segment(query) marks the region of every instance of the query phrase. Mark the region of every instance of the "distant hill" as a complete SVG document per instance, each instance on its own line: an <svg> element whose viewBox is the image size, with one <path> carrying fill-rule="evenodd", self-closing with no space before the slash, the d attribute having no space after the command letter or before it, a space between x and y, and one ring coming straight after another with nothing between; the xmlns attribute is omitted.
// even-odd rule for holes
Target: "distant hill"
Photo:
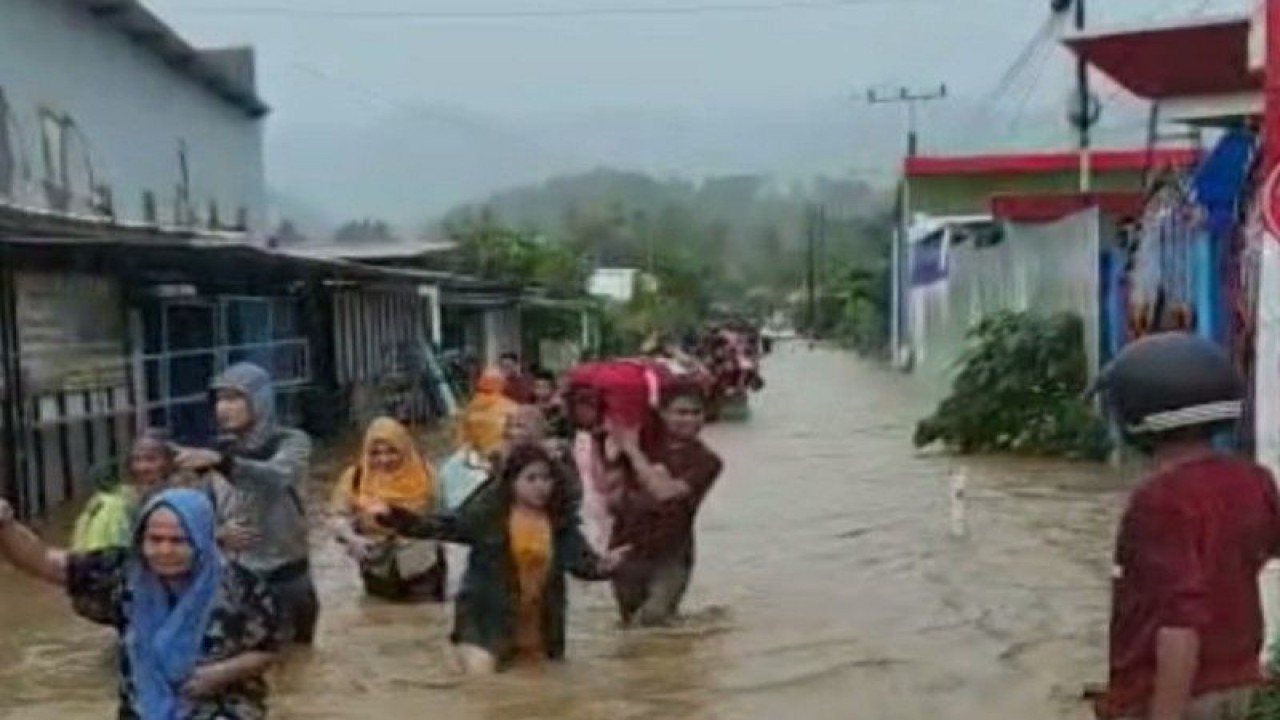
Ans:
<svg viewBox="0 0 1280 720"><path fill-rule="evenodd" d="M780 184L821 175L840 177L854 175L882 188L892 185L905 143L905 128L900 108L873 108L849 98L793 108L732 108L696 114L653 110L600 111L572 116L499 120L460 110L430 107L388 116L360 127L315 124L275 126L269 138L270 183L288 194L279 196L279 207L307 218L302 224L332 227L356 217L382 218L403 229L415 229L457 206L483 199L502 189L526 186L603 167L619 168L660 178L676 177L694 179L730 175L760 175ZM1073 142L1060 109L1024 109L987 116L960 98L931 107L920 122L923 153L962 153L1070 147ZM1131 106L1112 107L1095 137L1099 146L1141 143L1144 117Z"/></svg>

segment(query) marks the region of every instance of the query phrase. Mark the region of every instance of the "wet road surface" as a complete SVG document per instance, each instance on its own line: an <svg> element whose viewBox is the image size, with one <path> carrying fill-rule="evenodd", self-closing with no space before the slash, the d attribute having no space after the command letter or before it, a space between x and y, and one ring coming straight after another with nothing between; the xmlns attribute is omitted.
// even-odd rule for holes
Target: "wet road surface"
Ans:
<svg viewBox="0 0 1280 720"><path fill-rule="evenodd" d="M1009 461L966 461L917 456L908 443L914 423L924 410L918 382L836 352L782 346L765 365L770 387L757 398L750 423L712 427L708 439L728 461L727 473L710 497L700 520L700 563L686 604L691 616L681 628L648 633L619 632L606 586L580 587L571 600L568 664L462 684L453 671L447 654L448 607L394 606L362 599L355 574L333 543L318 532L315 542L324 610L318 648L292 658L276 682L275 718L439 717L454 720L689 720L1069 719L1089 717L1078 700L1082 684L1104 678L1109 548L1126 481L1097 466ZM113 711L113 683L107 658L109 634L72 617L62 596L18 577L0 568L0 719L25 720L104 718ZM950 535L948 478L959 469L968 474L967 536Z"/></svg>

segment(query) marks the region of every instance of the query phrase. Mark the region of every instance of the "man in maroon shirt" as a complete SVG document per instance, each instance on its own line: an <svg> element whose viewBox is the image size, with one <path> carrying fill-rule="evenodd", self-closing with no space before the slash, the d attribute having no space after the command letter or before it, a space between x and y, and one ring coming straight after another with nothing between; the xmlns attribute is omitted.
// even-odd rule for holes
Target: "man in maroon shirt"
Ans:
<svg viewBox="0 0 1280 720"><path fill-rule="evenodd" d="M651 626L667 624L675 618L689 582L694 563L694 525L699 508L723 469L722 460L698 438L704 424L704 403L698 387L681 385L664 393L660 406L664 432L651 458L642 448L637 433L611 428L610 438L625 459L614 469L616 490L610 500L614 521L610 547L631 546L626 560L614 571L613 588L623 622L628 625Z"/></svg>
<svg viewBox="0 0 1280 720"><path fill-rule="evenodd" d="M521 405L534 404L533 383L529 376L524 372L518 355L509 352L501 355L499 362L499 369L506 381L503 393L511 400Z"/></svg>
<svg viewBox="0 0 1280 720"><path fill-rule="evenodd" d="M1115 555L1108 690L1095 703L1098 717L1143 720L1246 720L1255 687L1262 681L1260 657L1264 633L1257 575L1280 548L1280 503L1271 473L1251 462L1219 452L1214 446L1214 435L1233 426L1239 416L1244 383L1218 348L1187 334L1156 335L1128 347L1104 373L1100 381L1108 406L1124 426L1127 438L1151 457L1151 472L1131 497L1120 526Z"/></svg>

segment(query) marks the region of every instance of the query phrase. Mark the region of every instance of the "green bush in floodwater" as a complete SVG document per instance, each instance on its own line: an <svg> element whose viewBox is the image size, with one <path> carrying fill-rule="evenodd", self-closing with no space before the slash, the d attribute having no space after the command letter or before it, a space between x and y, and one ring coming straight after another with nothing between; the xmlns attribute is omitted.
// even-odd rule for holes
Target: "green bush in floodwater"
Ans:
<svg viewBox="0 0 1280 720"><path fill-rule="evenodd" d="M1260 692L1254 700L1250 715L1250 720L1280 720L1280 691L1275 688L1267 688Z"/></svg>
<svg viewBox="0 0 1280 720"><path fill-rule="evenodd" d="M1280 720L1280 687L1272 685L1265 688L1258 693L1254 700L1250 715L1250 720ZM1275 678L1280 670L1280 645L1273 637L1270 647L1267 652L1268 675Z"/></svg>
<svg viewBox="0 0 1280 720"><path fill-rule="evenodd" d="M1068 313L1046 315L1029 312L1000 311L984 318L968 332L968 347L960 359L951 392L931 416L918 423L914 443L921 448L940 443L952 451L964 454L1000 452L1039 456L1103 459L1110 448L1107 427L1083 397L1088 381L1083 324L1079 316Z"/></svg>

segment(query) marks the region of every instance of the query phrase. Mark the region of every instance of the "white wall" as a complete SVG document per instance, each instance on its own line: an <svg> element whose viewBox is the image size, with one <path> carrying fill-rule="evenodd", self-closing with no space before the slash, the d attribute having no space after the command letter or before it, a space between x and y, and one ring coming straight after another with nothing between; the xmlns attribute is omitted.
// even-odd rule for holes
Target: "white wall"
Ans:
<svg viewBox="0 0 1280 720"><path fill-rule="evenodd" d="M266 202L262 146L262 124L195 81L164 64L156 54L134 43L120 31L69 0L0 0L0 87L10 108L9 133L16 164L9 200L25 206L46 207L43 185L46 174L40 115L42 108L71 117L87 141L70 143L69 161L73 211L86 212L92 192L88 185L86 158L92 163L95 184L109 184L117 219L143 221L143 191L155 193L159 222L171 225L181 176L178 149L180 141L186 141L192 205L200 224L208 223L210 201L216 202L221 225L234 224L239 207L248 210L251 229L263 229Z"/></svg>
<svg viewBox="0 0 1280 720"><path fill-rule="evenodd" d="M483 357L487 365L492 366L497 364L502 354L509 352L521 354L521 323L518 309L510 307L488 308L483 312L484 336L484 348Z"/></svg>
<svg viewBox="0 0 1280 720"><path fill-rule="evenodd" d="M614 268L599 268L594 271L589 280L589 291L592 295L605 298L619 302L630 302L634 294L638 270L634 269Z"/></svg>

